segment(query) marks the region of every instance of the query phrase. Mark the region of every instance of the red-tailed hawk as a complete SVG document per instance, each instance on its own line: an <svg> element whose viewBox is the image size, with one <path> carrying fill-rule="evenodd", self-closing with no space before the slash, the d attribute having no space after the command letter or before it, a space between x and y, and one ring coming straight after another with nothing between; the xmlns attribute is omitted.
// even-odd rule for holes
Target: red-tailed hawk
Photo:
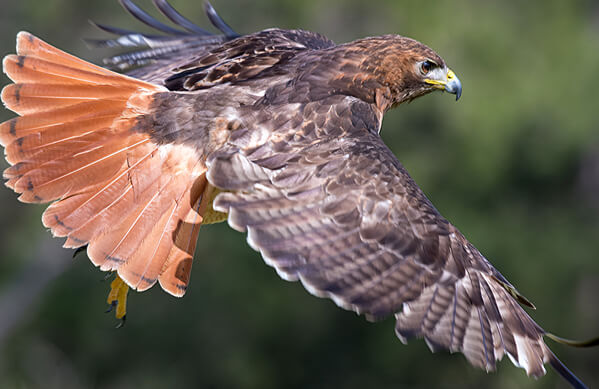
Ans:
<svg viewBox="0 0 599 389"><path fill-rule="evenodd" d="M21 194L20 201L51 204L43 215L43 223L55 236L66 237L65 247L86 248L90 260L103 270L118 272L109 299L117 303L122 317L128 287L142 292L158 282L170 295L183 296L187 287L200 225L227 219L232 228L247 233L247 241L285 280L298 280L314 295L331 298L337 305L375 320L395 314L397 336L404 342L413 337L424 338L430 348L462 352L471 363L490 372L505 354L531 376L543 376L547 362L575 387L585 387L552 353L542 339L547 333L533 321L519 304L531 305L431 204L379 136L383 115L388 109L439 89L460 96L462 88L459 80L436 52L415 40L395 35L367 38L339 45L318 34L299 30L270 29L240 37L207 5L207 15L222 34L215 36L197 27L174 10L165 0L153 0L158 9L183 30L172 28L150 17L129 0L120 1L132 15L167 35L146 35L106 26L98 26L119 38L94 43L105 46L134 47L137 51L114 56L106 63L129 74L124 76L66 54L27 33L18 34L16 55L8 55L3 62L4 71L15 82L2 90L4 105L21 116L0 125L0 139L11 167L3 173L9 187Z"/></svg>

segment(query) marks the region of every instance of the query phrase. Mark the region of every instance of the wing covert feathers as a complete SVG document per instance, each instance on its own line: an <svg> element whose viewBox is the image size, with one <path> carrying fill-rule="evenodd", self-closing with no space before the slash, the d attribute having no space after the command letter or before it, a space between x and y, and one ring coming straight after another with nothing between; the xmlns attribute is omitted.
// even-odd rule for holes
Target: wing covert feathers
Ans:
<svg viewBox="0 0 599 389"><path fill-rule="evenodd" d="M88 244L88 254L92 262L103 270L115 270L128 285L138 290L146 290L158 281L165 290L176 296L183 295L187 285L201 217L197 212L206 182L204 165L194 151L189 148L155 144L142 129L134 128L139 118L151 111L150 105L155 94L165 92L164 88L112 72L79 59L57 49L22 31L17 38L17 54L5 57L3 63L5 73L15 82L1 90L4 105L21 116L0 124L0 143L5 147L6 159L12 166L5 170L6 185L18 192L20 201L38 203L53 202L44 213L43 222L55 236L66 237L65 247L80 247Z"/></svg>

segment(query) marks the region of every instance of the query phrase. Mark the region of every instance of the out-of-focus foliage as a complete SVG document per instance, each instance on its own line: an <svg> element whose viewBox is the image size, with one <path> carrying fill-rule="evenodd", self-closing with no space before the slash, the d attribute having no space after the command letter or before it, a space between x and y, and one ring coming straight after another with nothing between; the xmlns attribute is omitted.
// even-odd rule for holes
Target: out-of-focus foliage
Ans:
<svg viewBox="0 0 599 389"><path fill-rule="evenodd" d="M457 105L449 95L430 95L388 113L383 124L383 137L437 207L539 308L532 316L547 329L569 337L590 337L599 333L599 202L599 3L588 0L423 2L388 0L380 3L351 0L314 1L213 0L218 11L239 33L274 27L315 29L340 43L368 35L398 33L416 38L434 48L459 75L465 91ZM246 244L244 237L223 224L202 229L190 289L182 300L168 296L156 287L146 293L130 295L127 326L116 331L114 317L102 311L109 284L83 255L69 263L72 252L60 249L60 240L50 240L38 219L44 207L19 204L11 191L3 188L0 192L0 308L0 388L155 388L176 387L221 388L512 388L566 387L554 372L535 382L505 359L492 376L469 366L461 355L431 354L422 340L403 346L393 335L393 319L371 325L355 314L337 309L332 302L312 297L298 284L281 281ZM140 26L122 11L116 1L96 0L2 0L0 18L0 53L14 53L14 35L25 29L68 51L98 63L110 51L90 51L80 38L106 36L86 23L88 19L132 29ZM591 387L599 386L598 350L573 350L552 344L555 353ZM200 1L171 0L179 11L207 26ZM10 112L1 111L0 120L11 118ZM150 11L150 1L139 0Z"/></svg>

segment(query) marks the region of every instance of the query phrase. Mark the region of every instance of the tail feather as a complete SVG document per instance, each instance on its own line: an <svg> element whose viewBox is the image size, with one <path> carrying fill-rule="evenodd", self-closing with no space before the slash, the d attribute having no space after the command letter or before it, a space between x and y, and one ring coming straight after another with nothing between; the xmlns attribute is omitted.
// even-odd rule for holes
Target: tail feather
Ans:
<svg viewBox="0 0 599 389"><path fill-rule="evenodd" d="M61 130L64 123L72 123L76 125L82 120L92 120L109 116L115 118L122 113L126 106L126 102L114 101L109 100L107 101L87 101L82 103L60 108L33 113L19 118L15 118L0 124L0 145L6 146L24 136L30 134L38 134L52 127L60 126Z"/></svg>
<svg viewBox="0 0 599 389"><path fill-rule="evenodd" d="M77 192L81 188L93 183L105 181L115 175L126 161L126 151L149 141L143 138L132 144L124 143L135 139L124 139L125 136L114 137L104 136L104 142L97 140L97 138L107 134L100 132L92 135L90 141L73 142L73 147L70 151L64 147L51 147L47 153L40 153L41 157L25 164L26 171L15 184L14 190L21 194L20 200L24 202L45 202L52 201ZM19 167L24 165L13 165ZM19 168L15 169L20 173Z"/></svg>
<svg viewBox="0 0 599 389"><path fill-rule="evenodd" d="M16 135L19 141L8 144L5 149L6 159L10 162L27 160L36 157L41 157L41 154L46 153L48 148L66 145L65 147L69 147L70 142L81 138L100 130L109 128L114 119L114 115L109 115L67 123L57 126L50 126L42 131L36 133L24 134L20 133Z"/></svg>
<svg viewBox="0 0 599 389"><path fill-rule="evenodd" d="M89 220L96 216L101 210L102 204L102 200L94 200L103 193L102 190L105 189L105 183L99 183L82 189L79 193L64 198L51 204L45 211L42 216L42 222L44 226L50 229L55 237L68 237L80 220ZM117 187L116 185L112 188L117 192L125 189L124 185ZM65 243L64 247L77 248L81 244L69 245Z"/></svg>
<svg viewBox="0 0 599 389"><path fill-rule="evenodd" d="M37 82L49 84L70 85L79 83L80 81L67 77L59 75L37 71L38 69L31 67L32 63L28 62L26 67L25 62L26 56L12 55L8 55L3 60L3 71L12 81L18 83Z"/></svg>
<svg viewBox="0 0 599 389"><path fill-rule="evenodd" d="M117 75L108 70L92 64L67 53L41 40L28 32L22 31L17 34L17 41L16 50L18 55L35 57L49 61L58 65L62 65L82 69L89 70L99 74L112 75Z"/></svg>
<svg viewBox="0 0 599 389"><path fill-rule="evenodd" d="M71 67L67 65L48 61L39 57L35 57L31 55L13 55L6 58L5 61L12 62L16 62L17 68L7 68L5 71L8 77L15 82L21 82L18 74L24 68L30 70L31 72L44 73L52 77L58 77L67 80L66 84L81 83L95 85L110 85L111 82L117 81L123 87L140 87L138 80L125 78L122 80L118 79L123 76L116 73L110 74L105 69L97 68L103 71L97 72L95 67L91 68L87 67ZM13 69L17 72L11 72Z"/></svg>
<svg viewBox="0 0 599 389"><path fill-rule="evenodd" d="M141 245L133 254L129 261L120 268L121 277L140 291L146 290L155 284L168 257L169 253L172 248L172 237L167 232L173 230L172 224L176 217L176 203L172 203L151 231L146 236L144 241L147 243Z"/></svg>
<svg viewBox="0 0 599 389"><path fill-rule="evenodd" d="M29 113L52 110L59 108L66 107L92 100L121 101L126 103L127 100L123 94L127 92L126 88L122 88L109 85L75 85L53 84L21 83L9 85L2 90L2 99L6 107L19 114L24 115ZM129 93L136 92L132 87Z"/></svg>
<svg viewBox="0 0 599 389"><path fill-rule="evenodd" d="M158 186L157 190L146 190L135 202L136 207L125 216L121 216L118 228L114 228L97 237L96 243L92 249L92 253L96 253L95 257L107 259L101 266L104 270L111 270L126 262L128 258L132 257L144 239L151 231L155 224L170 207L176 198L177 194L173 193L178 187L175 177L160 176L157 182ZM130 207L130 202L124 201L123 205Z"/></svg>
<svg viewBox="0 0 599 389"><path fill-rule="evenodd" d="M6 159L12 166L4 171L8 186L20 194L19 200L26 202L53 202L41 219L55 236L66 237L65 247L79 247L88 245L88 254L93 263L103 270L116 270L129 285L143 291L160 280L164 289L177 296L183 295L188 281L197 232L201 219L197 205L205 186L205 167L200 156L193 150L171 145L165 146L154 143L148 133L135 127L139 118L151 113L151 104L156 94L166 92L164 88L112 72L79 59L55 48L27 33L19 33L17 39L17 55L9 55L3 60L4 71L14 83L2 89L1 98L6 107L23 116L0 124L0 142L5 148ZM187 223L187 219L195 219L195 223Z"/></svg>
<svg viewBox="0 0 599 389"><path fill-rule="evenodd" d="M183 295L189 282L193 254L195 250L200 227L203 219L201 215L204 215L207 209L208 203L211 199L211 192L212 188L207 182L205 174L195 180L191 186L189 191L186 191L180 207L181 217L178 221L174 233L174 237L175 247L173 247L162 270L161 268L162 275L159 280L162 288L174 295Z"/></svg>
<svg viewBox="0 0 599 389"><path fill-rule="evenodd" d="M142 201L150 195L152 190L157 190L157 182L162 173L160 162L153 158L156 150L152 149L136 160L128 159L129 166L121 168L121 171L110 180L102 183L74 196L67 197L51 205L44 214L43 222L46 226L56 228L54 232L60 236L74 235L81 240L91 240L95 231L100 231L106 220L119 217L123 218L133 211L132 204ZM78 247L77 243L73 246L68 242L70 247ZM138 151L144 151L142 147L138 147ZM60 219L61 223L57 225L56 221Z"/></svg>

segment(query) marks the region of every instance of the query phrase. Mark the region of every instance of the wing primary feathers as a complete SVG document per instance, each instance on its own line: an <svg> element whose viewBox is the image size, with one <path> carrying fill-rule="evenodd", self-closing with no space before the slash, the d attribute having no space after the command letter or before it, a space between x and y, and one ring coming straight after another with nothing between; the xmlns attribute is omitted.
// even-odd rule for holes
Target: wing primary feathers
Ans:
<svg viewBox="0 0 599 389"><path fill-rule="evenodd" d="M134 71L129 74L135 77L156 82L162 66L168 66L169 62L181 61L191 52L209 51L209 48L240 36L227 25L211 6L207 6L206 13L211 23L219 30L218 34L212 33L196 25L174 9L172 5L166 0L153 0L153 3L160 13L184 30L174 28L155 19L130 0L118 0L126 11L145 24L167 35L147 34L90 21L91 24L101 30L118 36L113 39L83 39L89 46L96 48L114 47L139 48L143 50L119 54L105 59L104 63L115 69L126 71L150 65L155 65L152 70L140 73Z"/></svg>
<svg viewBox="0 0 599 389"><path fill-rule="evenodd" d="M125 35L142 35L138 33L138 32L121 28L110 26L92 21L92 20L88 21L94 26L102 30L111 34L127 36ZM143 36L149 37L149 35L145 35Z"/></svg>
<svg viewBox="0 0 599 389"><path fill-rule="evenodd" d="M208 17L212 24L228 38L235 38L241 36L233 30L217 13L211 4L207 0L204 4L205 11Z"/></svg>
<svg viewBox="0 0 599 389"><path fill-rule="evenodd" d="M188 35L188 33L174 28L167 25L157 20L148 14L131 1L129 0L118 0L124 9L137 19L143 23L153 28L168 34L179 35Z"/></svg>
<svg viewBox="0 0 599 389"><path fill-rule="evenodd" d="M184 28L189 31L193 32L200 35L213 35L208 31L201 28L183 16L177 11L165 0L153 0L154 5L160 10L160 12L174 23Z"/></svg>

